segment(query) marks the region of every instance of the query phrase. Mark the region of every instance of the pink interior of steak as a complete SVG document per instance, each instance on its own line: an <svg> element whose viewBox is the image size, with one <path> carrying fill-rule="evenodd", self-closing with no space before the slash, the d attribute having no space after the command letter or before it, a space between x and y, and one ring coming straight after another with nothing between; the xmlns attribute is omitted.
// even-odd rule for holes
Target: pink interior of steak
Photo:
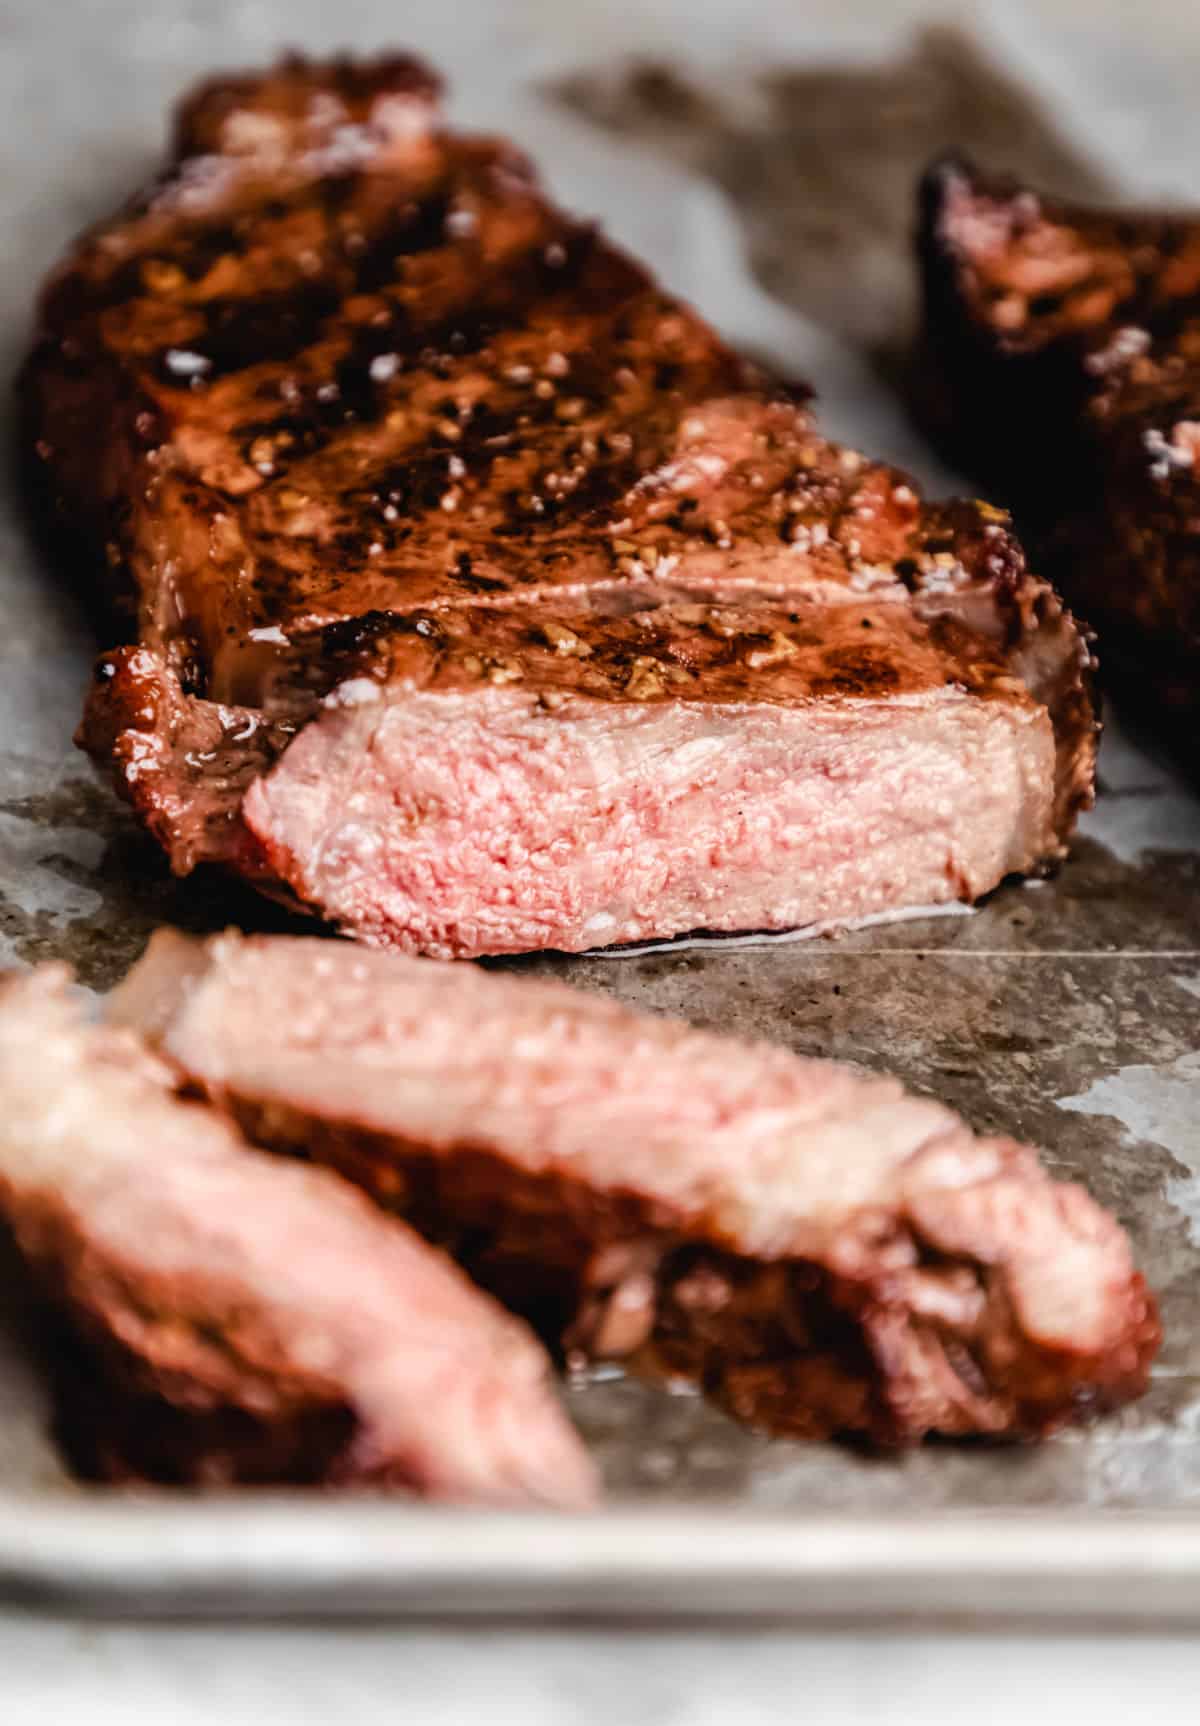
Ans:
<svg viewBox="0 0 1200 1726"><path fill-rule="evenodd" d="M511 688L467 696L383 689L366 679L340 687L334 708L304 730L272 771L249 787L243 816L273 868L297 895L365 938L444 956L553 947L571 950L698 929L777 929L978 895L1006 873L1026 868L1044 851L1051 826L1052 737L1044 712L938 692L899 702L822 701L790 706L579 702L555 712Z"/></svg>
<svg viewBox="0 0 1200 1726"><path fill-rule="evenodd" d="M114 1013L141 1025L199 1083L235 1109L257 1139L330 1162L461 1256L475 1274L570 1348L602 1355L639 1356L700 1376L746 1416L797 1433L860 1429L885 1440L945 1432L1043 1431L1087 1399L1118 1401L1138 1391L1159 1337L1154 1310L1120 1230L1079 1188L1051 1182L1030 1151L1006 1141L975 1139L949 1111L849 1069L635 1015L604 999L456 967L304 942L224 938L207 946L207 969L197 970L195 946L162 936L114 999Z"/></svg>

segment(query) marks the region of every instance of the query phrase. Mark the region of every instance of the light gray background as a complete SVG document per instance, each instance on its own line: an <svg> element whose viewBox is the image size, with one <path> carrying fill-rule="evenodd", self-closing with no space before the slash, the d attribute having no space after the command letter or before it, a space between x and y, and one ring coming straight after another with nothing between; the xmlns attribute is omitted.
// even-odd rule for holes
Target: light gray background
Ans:
<svg viewBox="0 0 1200 1726"><path fill-rule="evenodd" d="M628 53L650 53L735 96L761 71L814 60L868 60L901 54L913 25L947 16L968 21L1011 73L1042 91L1073 148L1096 176L1133 192L1189 197L1200 148L1193 90L1200 21L1187 1L1064 0L986 7L879 0L761 0L757 7L704 0L569 4L567 0L448 0L439 5L253 0L240 4L9 0L0 7L0 150L7 244L0 284L0 340L9 369L21 354L31 287L71 233L134 184L154 156L169 95L205 68L258 61L281 47L412 45L448 70L462 121L512 131L536 153L565 199L599 213L725 329L820 384L830 428L943 480L859 355L761 288L746 270L739 225L716 183L647 139L593 126L547 92L581 70L604 74ZM824 1721L1041 1719L1065 1704L1096 1721L1191 1718L1200 1663L1190 1643L1168 1639L848 1633L575 1631L87 1627L13 1616L0 1620L0 1720L7 1726L109 1721L228 1722L508 1722L746 1723L800 1717ZM31 792L73 784L77 769L61 745L75 718L77 669L87 642L38 604L40 574L9 517L0 520L0 552L17 599L0 681L0 742L11 786L24 774ZM97 841L86 825L62 821L55 836L73 870L51 862L28 821L0 816L0 878L22 912L50 934L90 914ZM1196 1111L1195 1074L1173 1062L1083 1090L1077 1102L1188 1160ZM1183 806L1142 795L1095 830L1114 849L1171 844L1171 823L1193 819ZM19 956L29 957L29 923L18 924ZM1135 760L1131 778L1145 791L1145 765Z"/></svg>

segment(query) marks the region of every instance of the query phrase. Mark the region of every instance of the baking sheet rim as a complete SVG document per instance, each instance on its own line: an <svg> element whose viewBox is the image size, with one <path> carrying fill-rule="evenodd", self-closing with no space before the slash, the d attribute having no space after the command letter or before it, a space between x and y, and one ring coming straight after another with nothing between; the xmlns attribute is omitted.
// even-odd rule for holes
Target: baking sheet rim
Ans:
<svg viewBox="0 0 1200 1726"><path fill-rule="evenodd" d="M375 1500L315 1501L292 1495L256 1494L174 1501L65 1495L59 1503L0 1491L0 1600L8 1604L113 1615L450 1618L481 1615L526 1621L571 1617L649 1621L693 1618L868 1621L895 1618L1068 1620L1103 1619L1125 1623L1200 1622L1200 1511L955 1511L917 1516L805 1515L715 1509L614 1507L589 1516L447 1509Z"/></svg>

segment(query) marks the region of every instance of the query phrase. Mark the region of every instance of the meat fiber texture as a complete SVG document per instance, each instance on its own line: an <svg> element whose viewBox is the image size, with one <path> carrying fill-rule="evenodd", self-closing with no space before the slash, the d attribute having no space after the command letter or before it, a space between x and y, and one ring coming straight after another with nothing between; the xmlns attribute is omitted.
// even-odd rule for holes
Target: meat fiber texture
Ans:
<svg viewBox="0 0 1200 1726"><path fill-rule="evenodd" d="M547 203L528 164L503 142L451 133L439 121L435 79L411 60L286 62L268 73L206 84L182 108L173 160L155 186L79 242L45 289L22 393L30 476L48 522L122 644L99 663L80 741L114 777L180 872L215 861L369 942L444 956L592 947L689 931L788 928L979 896L1006 876L1057 861L1092 786L1095 737L1086 643L1048 585L1030 573L1002 513L980 504L926 505L909 478L821 437L803 393L767 380L597 232Z"/></svg>
<svg viewBox="0 0 1200 1726"><path fill-rule="evenodd" d="M569 1356L629 1359L654 1371L695 1376L743 1419L793 1435L859 1434L887 1444L940 1434L1042 1435L1084 1408L1114 1405L1140 1393L1160 1336L1155 1310L1121 1229L1080 1187L1051 1180L1031 1150L1004 1138L978 1138L946 1107L906 1093L897 1081L705 1033L557 985L312 940L225 935L204 943L163 931L109 1002L114 1019L134 1026L263 1143L329 1163L461 1257L474 1276L521 1310Z"/></svg>
<svg viewBox="0 0 1200 1726"><path fill-rule="evenodd" d="M218 1484L234 1480L398 1486L432 1498L581 1506L594 1494L591 1465L555 1400L545 1355L527 1330L471 1285L449 1260L333 1174L271 1157L247 1144L229 1120L202 1102L180 1100L172 1072L131 1033L92 1023L61 965L0 982L0 1214L46 1297L64 1443L83 1471L105 1479Z"/></svg>
<svg viewBox="0 0 1200 1726"><path fill-rule="evenodd" d="M956 161L932 169L922 190L920 235L926 309L917 400L923 419L958 459L1010 503L1048 572L1097 629L1105 672L1123 702L1151 718L1194 773L1200 741L1200 554L1195 526L1200 509L1200 220L1193 215L1074 207Z"/></svg>

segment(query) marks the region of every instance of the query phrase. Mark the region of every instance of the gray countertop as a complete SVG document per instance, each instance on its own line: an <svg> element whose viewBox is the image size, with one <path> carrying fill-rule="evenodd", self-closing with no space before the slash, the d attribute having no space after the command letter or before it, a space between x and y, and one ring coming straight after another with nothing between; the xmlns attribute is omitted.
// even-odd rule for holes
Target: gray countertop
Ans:
<svg viewBox="0 0 1200 1726"><path fill-rule="evenodd" d="M1063 1704L1094 1726L1161 1726L1193 1719L1200 1647L1184 1638L1014 1635L762 1631L736 1634L711 1630L657 1634L617 1630L537 1631L490 1628L421 1630L381 1627L342 1631L221 1628L181 1629L106 1628L0 1618L0 1663L4 1726L136 1726L157 1721L179 1726L372 1726L381 1721L427 1726L771 1726L808 1720L826 1726L879 1726L920 1721L923 1726L1002 1726L1049 1721Z"/></svg>

